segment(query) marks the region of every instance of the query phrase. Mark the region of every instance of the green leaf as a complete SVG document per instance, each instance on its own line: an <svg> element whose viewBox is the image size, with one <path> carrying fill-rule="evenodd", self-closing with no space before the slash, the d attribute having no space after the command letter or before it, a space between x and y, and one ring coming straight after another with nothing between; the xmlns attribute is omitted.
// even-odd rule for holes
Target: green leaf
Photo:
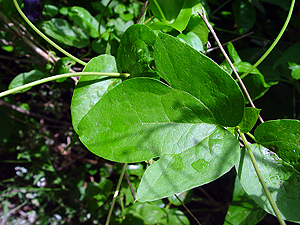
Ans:
<svg viewBox="0 0 300 225"><path fill-rule="evenodd" d="M300 65L293 63L288 63L290 64L289 69L290 69L292 70L291 75L293 78L299 80L300 78Z"/></svg>
<svg viewBox="0 0 300 225"><path fill-rule="evenodd" d="M300 223L300 216L299 212L300 204L300 195L299 188L300 174L290 165L283 160L279 158L276 154L260 145L254 144L250 146L253 153L258 164L259 169L273 199L276 203L281 214L285 220L296 222ZM269 213L275 215L267 198L262 188L249 156L243 147L240 162L236 167L241 184L248 195L262 208Z"/></svg>
<svg viewBox="0 0 300 225"><path fill-rule="evenodd" d="M232 201L230 205L225 218L224 225L254 225L258 223L266 214L266 212L254 202L244 190L238 178L239 177L236 177L233 195Z"/></svg>
<svg viewBox="0 0 300 225"><path fill-rule="evenodd" d="M236 22L238 26L237 29L240 34L244 34L245 33L251 29L255 23L256 19L256 13L254 8L252 4L247 0L236 0L233 4L233 9Z"/></svg>
<svg viewBox="0 0 300 225"><path fill-rule="evenodd" d="M173 89L159 81L149 78L133 78L125 81L110 91L105 95L88 112L79 123L78 132L81 140L89 150L99 156L113 161L124 162L137 162L146 160L166 154L183 152L185 148L192 147L216 129L216 125L202 123L215 123L214 117L204 104L200 101L186 92ZM194 136L196 131L197 137Z"/></svg>
<svg viewBox="0 0 300 225"><path fill-rule="evenodd" d="M57 18L53 18L49 21L48 21L42 23L42 28L46 34L52 37L61 43L79 48L81 48L85 47L89 45L89 38L80 28L73 26L72 28L71 26L66 20Z"/></svg>
<svg viewBox="0 0 300 225"><path fill-rule="evenodd" d="M75 24L79 26L82 30L86 31L91 37L96 38L99 36L98 27L99 27L99 23L90 13L90 12L83 8L78 6L74 6L69 9L68 14L71 20L73 20Z"/></svg>
<svg viewBox="0 0 300 225"><path fill-rule="evenodd" d="M168 217L167 212L163 209L153 204L149 203L136 203L131 206L127 208L125 212L126 214L125 216L132 214L135 217L144 219L143 220L145 225L158 224L167 225L168 223Z"/></svg>
<svg viewBox="0 0 300 225"><path fill-rule="evenodd" d="M274 65L273 68L276 68L278 65L289 62L293 63L300 64L300 43L296 43L298 44L295 44L290 47L284 52L282 57L277 60Z"/></svg>
<svg viewBox="0 0 300 225"><path fill-rule="evenodd" d="M167 210L168 216L168 224L177 225L189 225L190 223L188 219L182 211L175 209L168 208Z"/></svg>
<svg viewBox="0 0 300 225"><path fill-rule="evenodd" d="M250 107L246 107L244 113L244 115L242 120L238 126L241 132L244 133L250 132L256 123L260 112L262 110Z"/></svg>
<svg viewBox="0 0 300 225"><path fill-rule="evenodd" d="M38 70L33 70L29 72L22 73L16 76L11 82L9 86L9 89L12 89L34 81L36 81L40 79L44 76L44 73ZM19 93L23 93L29 90L31 88L28 88L18 92Z"/></svg>
<svg viewBox="0 0 300 225"><path fill-rule="evenodd" d="M62 57L64 58L60 58L55 64L53 71L53 75L57 75L61 74L68 73L70 72L71 66L75 65L76 63L75 61L67 57ZM66 80L68 78L63 78L55 81L59 82L62 82Z"/></svg>
<svg viewBox="0 0 300 225"><path fill-rule="evenodd" d="M242 79L245 85L246 86L252 100L255 100L261 97L268 91L271 86L276 84L279 82L272 82L266 83L263 75L256 67L252 72ZM239 74L242 74L248 71L252 66L251 64L247 62L243 62L239 56L232 43L230 41L228 44L228 50L230 57L233 61L233 64L235 68ZM233 72L227 61L226 61L222 64L224 65L225 63L225 68L229 73Z"/></svg>
<svg viewBox="0 0 300 225"><path fill-rule="evenodd" d="M174 88L177 89L186 91L199 99L206 105L216 118L218 124L225 126L235 126L239 124L242 119L244 110L244 97L239 87L229 74L222 69L217 64L207 57L174 37L161 33L159 35L160 41L156 41L155 52L154 50L155 65L158 72L164 80Z"/></svg>
<svg viewBox="0 0 300 225"><path fill-rule="evenodd" d="M85 198L88 204L88 207L90 212L94 212L97 209L104 204L108 197L111 191L113 184L111 180L105 179L99 183L93 182L89 182L85 191Z"/></svg>
<svg viewBox="0 0 300 225"><path fill-rule="evenodd" d="M144 25L137 24L128 28L124 33L121 40L120 45L118 52L117 59L118 67L123 71L131 73L131 77L136 77L141 75L142 73L152 71L150 68L150 64L153 59L154 46L157 39L156 35L151 29Z"/></svg>
<svg viewBox="0 0 300 225"><path fill-rule="evenodd" d="M182 34L184 33L179 34L177 37L185 43L186 43L192 47L196 50L202 52L203 52L203 45L200 39L197 35L192 32L188 32L187 34Z"/></svg>
<svg viewBox="0 0 300 225"><path fill-rule="evenodd" d="M55 17L58 13L59 10L58 7L54 6L55 5L46 4L44 5L43 16Z"/></svg>
<svg viewBox="0 0 300 225"><path fill-rule="evenodd" d="M168 201L169 199L170 203L176 206L179 206L183 204L181 203L182 202L185 204L189 203L192 199L193 192L191 191L193 190L188 190L190 191L186 191L175 195L173 195L169 197L168 196ZM181 202L177 199L177 197L181 200Z"/></svg>
<svg viewBox="0 0 300 225"><path fill-rule="evenodd" d="M73 127L76 132L78 131L78 125L82 118L99 100L108 90L116 85L121 82L121 78L114 78L103 76L81 76L75 88L72 99L71 105L71 109L72 121ZM90 60L82 72L117 72L117 69L115 59L113 56L105 55L101 55Z"/></svg>
<svg viewBox="0 0 300 225"><path fill-rule="evenodd" d="M187 25L192 14L192 7L199 3L198 1L194 0L171 0L167 1L161 0L150 0L149 3L149 7L150 9L153 13L155 17L159 19L162 23L163 24L167 25L181 32L185 29Z"/></svg>
<svg viewBox="0 0 300 225"><path fill-rule="evenodd" d="M256 139L259 143L273 151L282 159L289 163L293 166L300 172L300 121L294 120L283 119L279 120L268 121L264 123L259 125L255 130L254 134Z"/></svg>
<svg viewBox="0 0 300 225"><path fill-rule="evenodd" d="M234 64L235 63L239 63L243 61L241 59L234 47L232 43L230 42L228 42L227 46L228 52L230 57Z"/></svg>
<svg viewBox="0 0 300 225"><path fill-rule="evenodd" d="M194 141L194 145L190 145L187 141L179 153L167 153L162 156L145 171L138 189L136 199L141 202L159 199L170 196L175 193L179 193L210 182L218 178L230 170L235 163L239 160L239 146L237 141L232 134L220 127L207 124L202 124L201 132L198 130L198 139ZM201 136L205 133L205 137Z"/></svg>
<svg viewBox="0 0 300 225"><path fill-rule="evenodd" d="M185 31L190 32L192 32L197 35L200 39L202 43L203 44L204 44L208 41L208 37L209 31L205 23L202 18L199 17L199 15L192 15L186 28ZM200 11L201 13L201 10Z"/></svg>

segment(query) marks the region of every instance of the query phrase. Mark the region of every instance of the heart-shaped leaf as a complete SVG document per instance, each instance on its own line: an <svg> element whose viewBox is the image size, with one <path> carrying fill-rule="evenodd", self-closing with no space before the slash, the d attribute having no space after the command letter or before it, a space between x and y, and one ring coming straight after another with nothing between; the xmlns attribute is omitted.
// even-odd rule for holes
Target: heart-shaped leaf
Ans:
<svg viewBox="0 0 300 225"><path fill-rule="evenodd" d="M216 125L206 125L202 123L215 123L214 116L206 106L200 101L186 92L173 89L159 81L148 78L134 78L123 82L110 91L97 102L83 118L79 124L79 129L78 133L81 140L89 150L93 152L97 155L113 161L124 162L135 162L147 160L164 154L179 153L195 145L205 137L215 130Z"/></svg>

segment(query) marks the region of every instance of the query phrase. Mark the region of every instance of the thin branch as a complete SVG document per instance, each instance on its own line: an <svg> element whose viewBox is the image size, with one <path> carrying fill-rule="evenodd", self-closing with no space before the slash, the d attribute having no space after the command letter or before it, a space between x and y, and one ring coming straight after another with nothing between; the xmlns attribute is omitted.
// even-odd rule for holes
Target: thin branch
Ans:
<svg viewBox="0 0 300 225"><path fill-rule="evenodd" d="M125 177L129 186L130 190L134 200L135 202L136 198L135 193L131 184L128 174L127 174L125 170Z"/></svg>
<svg viewBox="0 0 300 225"><path fill-rule="evenodd" d="M198 220L186 206L176 194L173 195L177 198L177 199L187 211L196 222L197 224L201 225L201 224Z"/></svg>
<svg viewBox="0 0 300 225"><path fill-rule="evenodd" d="M136 23L138 24L140 20L144 14L148 3L148 0L146 0L144 4L143 5L142 9L140 13Z"/></svg>
<svg viewBox="0 0 300 225"><path fill-rule="evenodd" d="M232 43L237 41L243 38L253 34L255 32L253 31L251 32L250 32L234 39L230 40L229 42L233 42ZM209 52L210 52L214 50L219 49L219 46L214 47L210 48L206 51ZM222 45L223 47L227 45L228 43L228 42L223 44Z"/></svg>
<svg viewBox="0 0 300 225"><path fill-rule="evenodd" d="M105 225L109 225L109 224L111 217L112 213L116 200L116 199L119 194L120 189L123 178L126 170L127 164L128 163L124 163L122 171L120 176L118 182L115 193L114 194L113 198L109 211L107 219Z"/></svg>
<svg viewBox="0 0 300 225"><path fill-rule="evenodd" d="M224 56L228 62L233 71L237 78L240 83L241 86L245 93L247 98L248 98L249 102L253 108L256 108L243 82L230 59L227 54L217 36L213 28L208 21L206 17L206 14L203 7L202 9L202 14L198 12L198 15L202 18L213 35ZM262 123L264 122L261 116L259 114L259 118Z"/></svg>
<svg viewBox="0 0 300 225"><path fill-rule="evenodd" d="M61 124L70 125L70 123L58 120L43 116L43 115L38 114L31 112L27 110L25 110L19 107L8 103L0 99L0 106L2 106L2 105L12 109L28 116L35 117L37 118L46 120L53 123L59 123Z"/></svg>

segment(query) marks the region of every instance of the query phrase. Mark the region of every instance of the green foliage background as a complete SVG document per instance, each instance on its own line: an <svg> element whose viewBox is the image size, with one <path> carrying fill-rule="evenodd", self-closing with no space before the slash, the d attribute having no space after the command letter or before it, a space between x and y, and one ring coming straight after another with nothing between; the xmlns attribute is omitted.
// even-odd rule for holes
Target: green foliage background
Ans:
<svg viewBox="0 0 300 225"><path fill-rule="evenodd" d="M211 109L215 100L210 93L197 95L204 87L190 91L188 85L195 82L195 76L180 80L187 72L183 69L192 63L202 71L200 60L210 69L217 66L206 57L198 58L197 50L205 53L231 75L231 70L218 49L207 48L207 40L215 47L215 42L196 12L201 10L200 3L204 6L208 16L222 43L228 43L227 50L240 75L246 72L268 48L282 27L291 1L254 1L240 0L224 1L216 0L196 1L149 1L149 8L141 20L152 29L142 27L143 32L124 33L127 28L136 23L144 2L112 0L107 8L109 1L56 1L46 0L43 5L42 18L34 22L37 27L70 53L89 63L83 71L116 72L121 69L126 72L130 71L135 79L125 81L122 85L110 92L123 79L100 77L101 82L94 77L81 77L79 81L70 78L44 84L14 95L5 97L0 100L1 127L0 132L0 187L1 223L17 224L24 220L29 224L105 224L113 194L123 165L112 161L128 162L121 155L110 158L108 150L107 157L97 157L85 148L78 139L77 133L98 129L84 122L94 121L84 116L104 94L106 99L113 98L133 88L141 93L136 99L132 98L130 102L137 105L145 104L139 113L144 116L156 113L157 119L167 111L146 111L148 104L152 104L148 97L142 95L148 85L160 91L164 86L163 94L169 93L171 104L181 97L186 104L197 101L190 94L199 98L199 109L204 103L214 115L221 116L212 121L210 116L199 116L204 125L198 128L209 131L213 127L218 133L212 139L221 136L230 140L225 131L214 125L235 126L243 110L243 103L234 109L226 104ZM299 119L299 66L300 62L299 47L299 15L296 9L287 31L276 48L261 65L243 80L264 120L281 119ZM55 63L47 57L48 51L56 57L64 57L32 31L19 16L11 0L1 0L0 4L1 50L0 91L38 79L68 72L71 68L76 71L81 71L83 67L67 58L61 58ZM252 184L242 188L252 190L254 195L259 195L250 180L251 174L238 177L231 167L224 169L225 175L210 183L199 187L184 182L188 190L177 195L203 224L257 224L267 213L256 205L241 188L240 182ZM134 202L128 182L124 179L110 224L194 224L195 222L174 196L151 202ZM282 137L281 147L297 149L299 138L299 126L293 123L287 127L297 135L289 143L281 130L275 130L278 124L266 123L259 126L255 131L258 143L274 151L280 156L290 178L290 187L296 187L298 183L292 164L299 172L299 157L292 157L286 152L276 151L273 138ZM132 162L143 161L126 167L133 191L146 184L140 181L148 165L144 160L149 160L146 155L138 160L134 158ZM100 103L90 111L92 117L102 121L99 111L106 109L107 114L116 118L130 116L130 112L115 111L109 102ZM130 51L126 46L136 39L138 45L150 47L141 55ZM242 102L241 97L234 86L220 87L228 95L236 96L236 103ZM178 161L168 155L160 158L154 165L163 166L174 160L177 168ZM172 90L157 79L158 75L153 69L153 59L163 79L172 86ZM251 131L256 121L243 121L243 132ZM254 144L250 147L259 155L267 149ZM151 192L138 193L138 199L154 198ZM217 168L209 166L206 183L214 180L209 177ZM164 67L169 58L177 60L174 67ZM228 162L237 160L228 155L220 155L220 161L227 157ZM183 41L196 50L181 49ZM267 224L274 219L269 215L260 224ZM149 170L148 178L155 179L158 174ZM89 133L80 137L83 143L91 137ZM185 62L183 58L194 55L193 62ZM37 46L47 55L43 58L36 50ZM258 113L248 109L249 116L256 117ZM162 43L154 43L157 34L162 39ZM177 130L192 129L184 124ZM158 33L159 29L177 38ZM92 102L85 97L94 92ZM102 151L100 143L93 152ZM166 12L162 15L155 2ZM199 120L189 116L188 122ZM167 50L154 52L159 47ZM204 70L202 80L208 77ZM243 163L250 163L246 156ZM168 117L175 119L178 113ZM177 179L184 179L185 174L181 175ZM291 217L298 213L291 211ZM110 141L109 148L115 147ZM139 77L142 72L146 78ZM251 209L244 214L245 208ZM236 152L240 148L232 147ZM217 94L215 99L221 100Z"/></svg>

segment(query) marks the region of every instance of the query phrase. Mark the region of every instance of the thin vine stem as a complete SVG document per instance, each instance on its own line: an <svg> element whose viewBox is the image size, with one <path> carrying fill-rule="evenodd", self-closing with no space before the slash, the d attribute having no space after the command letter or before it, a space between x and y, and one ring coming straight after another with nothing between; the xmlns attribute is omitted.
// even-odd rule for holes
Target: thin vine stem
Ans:
<svg viewBox="0 0 300 225"><path fill-rule="evenodd" d="M78 76L101 76L120 77L127 77L131 74L125 73L115 73L95 72L77 72L75 73L69 73L57 75L49 77L32 82L15 88L1 92L0 94L0 98L6 96L10 94L13 94L28 88L51 81L58 80L58 79L71 77Z"/></svg>
<svg viewBox="0 0 300 225"><path fill-rule="evenodd" d="M124 163L122 171L117 184L115 193L114 194L113 198L109 211L107 219L105 225L109 225L109 224L113 210L116 200L117 197L119 193L122 181L126 170L127 164L128 163Z"/></svg>
<svg viewBox="0 0 300 225"><path fill-rule="evenodd" d="M187 207L175 193L174 195L181 204L187 211L196 222L198 225L202 225L201 224L199 221Z"/></svg>
<svg viewBox="0 0 300 225"><path fill-rule="evenodd" d="M286 225L285 221L284 221L278 208L275 202L272 197L268 188L264 181L258 166L252 151L246 138L244 134L238 129L238 132L246 148L249 155L254 168L260 182L265 193L278 220L280 224L281 225Z"/></svg>
<svg viewBox="0 0 300 225"><path fill-rule="evenodd" d="M33 24L26 16L23 12L19 6L17 2L17 0L13 0L15 6L17 10L22 17L29 26L39 35L46 41L51 45L64 54L78 63L84 66L86 66L87 63L82 61L66 51L55 43L44 34L36 27Z"/></svg>
<svg viewBox="0 0 300 225"><path fill-rule="evenodd" d="M241 86L244 91L247 98L248 98L249 102L253 108L256 108L242 80L238 74L238 73L230 59L223 47L216 34L213 28L210 24L206 17L206 14L204 8L202 8L202 14L198 12L198 15L203 19L209 30L210 30L214 37L219 47L227 61L232 69L238 80ZM264 122L261 116L259 114L259 118L262 123Z"/></svg>
<svg viewBox="0 0 300 225"><path fill-rule="evenodd" d="M288 15L284 24L280 32L272 44L269 48L263 55L248 71L241 75L241 79L243 79L245 77L255 69L269 54L274 48L281 38L287 27L291 18L293 11L295 3L295 0L292 0L289 11Z"/></svg>

